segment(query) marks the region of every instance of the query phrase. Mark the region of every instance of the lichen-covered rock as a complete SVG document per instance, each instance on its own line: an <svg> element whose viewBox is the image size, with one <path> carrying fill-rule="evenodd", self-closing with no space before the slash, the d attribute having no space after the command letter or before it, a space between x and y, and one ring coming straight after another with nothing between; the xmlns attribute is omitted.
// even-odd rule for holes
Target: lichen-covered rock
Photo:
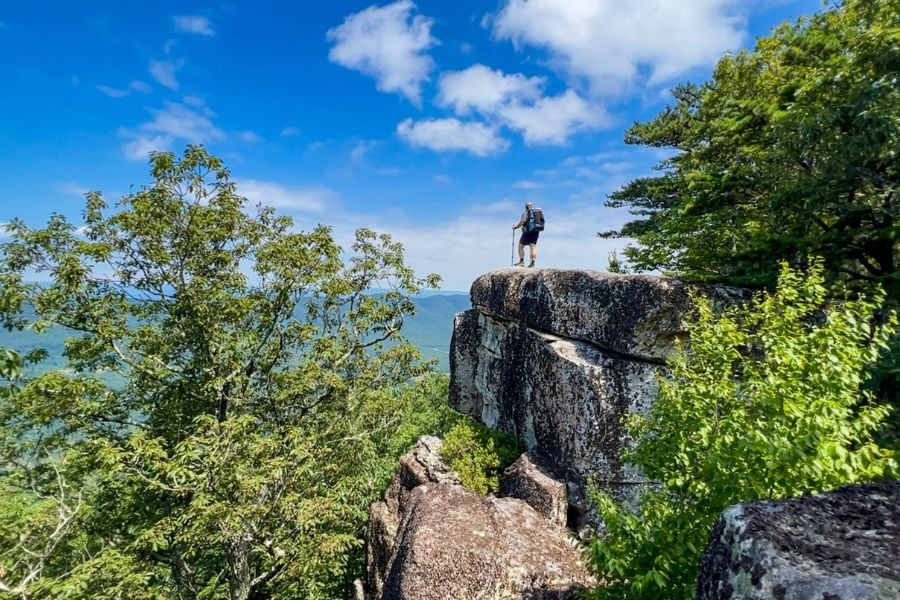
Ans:
<svg viewBox="0 0 900 600"><path fill-rule="evenodd" d="M664 367L653 363L631 360L608 354L587 343L565 339L535 330L518 322L504 321L470 310L456 316L451 347L451 374L450 405L480 420L488 426L515 435L530 450L535 451L565 472L567 478L583 479L590 476L616 487L643 486L648 482L636 469L622 462L621 453L630 441L622 420L626 414L634 412L646 414L652 404Z"/></svg>
<svg viewBox="0 0 900 600"><path fill-rule="evenodd" d="M703 556L698 581L698 599L703 600L769 600L894 600L900 597L900 482L846 487L830 493L779 501L763 501L734 505L724 512L713 529L709 546Z"/></svg>
<svg viewBox="0 0 900 600"><path fill-rule="evenodd" d="M399 530L381 598L385 600L439 600L510 599L559 600L576 598L579 591L595 583L583 565L580 551L573 546L565 528L551 523L526 503L518 499L486 497L457 485L429 483L415 488L409 497L406 515Z"/></svg>
<svg viewBox="0 0 900 600"><path fill-rule="evenodd" d="M567 485L546 462L528 453L524 453L511 465L505 470L501 477L498 496L517 498L524 501L553 523L563 526L567 525L568 502Z"/></svg>
<svg viewBox="0 0 900 600"><path fill-rule="evenodd" d="M380 597L385 575L388 569L397 532L407 508L407 501L412 490L425 483L434 482L459 484L458 478L445 463L440 455L441 440L431 436L421 437L413 450L402 456L383 499L373 503L370 508L367 535L367 590L376 598Z"/></svg>
<svg viewBox="0 0 900 600"><path fill-rule="evenodd" d="M544 456L561 470L570 489L569 501L578 522L595 523L585 496L585 480L592 478L617 499L633 505L652 484L634 466L623 463L623 452L632 442L622 421L629 413L647 414L656 396L659 378L668 374L663 361L677 340L686 336L686 319L692 308L692 293L702 294L717 303L733 303L749 296L745 290L712 286L691 286L675 279L654 276L610 274L579 270L537 269L503 269L480 276L471 287L472 309L456 315L451 346L450 405L494 428L515 435L528 449Z"/></svg>
<svg viewBox="0 0 900 600"><path fill-rule="evenodd" d="M747 297L747 291L717 286L691 286L676 279L647 275L623 275L580 270L538 269L502 269L482 275L471 286L472 305L482 313L503 319L518 321L534 329L574 340L584 341L603 349L644 360L663 361L677 340L686 335L685 318L691 308L690 291L694 290L720 302L730 302Z"/></svg>

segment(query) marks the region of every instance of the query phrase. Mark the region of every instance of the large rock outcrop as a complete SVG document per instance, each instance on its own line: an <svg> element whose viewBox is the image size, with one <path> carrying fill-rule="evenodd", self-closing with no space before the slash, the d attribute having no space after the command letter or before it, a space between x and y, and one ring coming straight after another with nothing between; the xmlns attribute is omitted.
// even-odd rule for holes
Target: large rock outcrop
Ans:
<svg viewBox="0 0 900 600"><path fill-rule="evenodd" d="M480 495L458 485L426 484L413 489L405 518L399 532L390 568L385 579L382 599L387 600L444 600L495 599L574 600L583 589L593 583L581 560L580 551L573 547L564 528L553 524L521 500Z"/></svg>
<svg viewBox="0 0 900 600"><path fill-rule="evenodd" d="M501 319L517 321L530 328L571 340L580 340L607 351L644 360L663 362L677 339L686 336L685 317L691 307L690 295L693 290L719 301L731 302L746 297L746 292L735 288L708 286L691 286L677 279L648 275L623 275L580 270L510 268L494 271L481 276L471 285L472 306L482 314Z"/></svg>
<svg viewBox="0 0 900 600"><path fill-rule="evenodd" d="M735 505L725 511L714 526L709 545L702 560L698 583L698 599L703 600L885 600L900 598L900 483L846 487L830 493L781 501L762 501Z"/></svg>
<svg viewBox="0 0 900 600"><path fill-rule="evenodd" d="M701 293L718 302L732 302L745 296L745 291L709 286L692 288L680 281L663 277L549 269L504 269L483 275L474 282L471 292L473 308L456 316L451 347L450 405L493 428L516 435L526 447L548 458L564 472L572 490L572 503L586 505L576 499L583 497L586 478L592 477L621 500L631 500L651 485L641 473L621 460L622 452L631 441L622 421L628 413L647 413L656 394L659 378L665 375L664 359L679 338L686 336L685 319L691 307L691 292Z"/></svg>
<svg viewBox="0 0 900 600"><path fill-rule="evenodd" d="M374 600L532 599L537 600L575 599L580 591L594 583L583 563L581 555L564 527L551 521L520 499L482 496L461 486L439 456L440 440L424 437L414 450L402 458L383 500L372 504L368 534L367 596Z"/></svg>
<svg viewBox="0 0 900 600"><path fill-rule="evenodd" d="M371 505L367 533L367 583L366 588L372 598L381 598L384 578L390 566L394 546L403 516L407 513L409 496L416 487L429 483L459 484L459 480L442 459L439 452L441 440L434 437L427 436L420 439L414 449L401 457L390 484L382 499Z"/></svg>

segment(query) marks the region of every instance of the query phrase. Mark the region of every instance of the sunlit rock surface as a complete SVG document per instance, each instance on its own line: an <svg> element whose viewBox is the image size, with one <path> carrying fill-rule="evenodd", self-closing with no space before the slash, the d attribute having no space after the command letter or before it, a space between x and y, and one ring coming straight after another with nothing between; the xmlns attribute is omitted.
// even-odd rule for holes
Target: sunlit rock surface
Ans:
<svg viewBox="0 0 900 600"><path fill-rule="evenodd" d="M366 592L367 598L390 600L511 599L575 599L581 590L594 584L584 565L581 551L573 545L572 538L564 526L552 522L521 499L484 496L460 486L439 456L440 440L424 437L414 450L403 457L383 500L372 505L368 535L368 577Z"/></svg>
<svg viewBox="0 0 900 600"><path fill-rule="evenodd" d="M657 393L659 379L667 374L665 359L679 339L687 338L686 321L692 306L692 294L700 294L722 305L748 297L746 291L716 286L691 286L671 278L641 275L620 275L578 270L530 269L501 269L481 276L473 283L471 294L473 308L456 315L451 349L451 406L478 419L490 427L515 435L525 446L550 460L563 474L571 489L570 502L581 512L588 510L584 497L588 477L619 499L633 503L651 484L638 470L622 461L623 452L632 442L622 421L631 413L647 414Z"/></svg>
<svg viewBox="0 0 900 600"><path fill-rule="evenodd" d="M580 340L607 351L621 354L643 360L662 362L673 347L676 340L686 336L685 318L691 307L690 295L693 290L718 302L731 302L747 297L744 290L714 286L692 286L676 279L649 275L624 275L578 270L509 268L486 273L475 280L471 289L472 307L483 314L505 320L517 321L530 328L572 340Z"/></svg>
<svg viewBox="0 0 900 600"><path fill-rule="evenodd" d="M567 526L568 502L567 486L552 466L544 459L524 453L502 473L498 495L505 497L518 498L524 501L552 522L563 526Z"/></svg>
<svg viewBox="0 0 900 600"><path fill-rule="evenodd" d="M900 597L900 483L847 486L831 493L779 501L761 501L735 505L725 511L714 527L709 545L702 559L698 583L698 599L703 600L895 600Z"/></svg>

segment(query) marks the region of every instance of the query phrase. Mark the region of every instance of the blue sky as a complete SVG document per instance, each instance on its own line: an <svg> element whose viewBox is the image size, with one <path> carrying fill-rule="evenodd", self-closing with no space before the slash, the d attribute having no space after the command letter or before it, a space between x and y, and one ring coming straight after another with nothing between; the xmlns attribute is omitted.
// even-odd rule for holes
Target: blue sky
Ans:
<svg viewBox="0 0 900 600"><path fill-rule="evenodd" d="M665 107L668 89L679 81L705 81L720 54L749 46L778 22L820 10L819 0L480 0L458 3L402 0L393 3L343 2L4 2L0 7L0 57L0 224L17 216L38 227L55 211L79 220L85 190L101 190L110 201L149 181L146 157L149 150L182 150L187 143L203 143L227 162L242 194L292 215L302 230L320 222L333 225L337 239L347 245L356 226L388 231L405 244L410 264L420 273L439 272L447 289L465 290L479 273L509 264L512 228L526 199L544 208L548 226L539 246L541 266L604 269L609 251L624 243L596 239L594 232L618 227L628 215L602 206L606 195L631 178L647 173L660 155L622 144L623 130L633 121L648 119Z"/></svg>

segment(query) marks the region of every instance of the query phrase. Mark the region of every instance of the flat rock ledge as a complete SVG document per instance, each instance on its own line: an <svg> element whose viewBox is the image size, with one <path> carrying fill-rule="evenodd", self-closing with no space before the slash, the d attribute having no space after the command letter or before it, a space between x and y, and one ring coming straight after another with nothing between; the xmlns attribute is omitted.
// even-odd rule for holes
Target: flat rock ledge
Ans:
<svg viewBox="0 0 900 600"><path fill-rule="evenodd" d="M845 487L830 493L779 501L758 501L731 506L721 515L712 532L710 543L702 559L698 582L698 599L703 600L769 600L895 600L900 597L900 482Z"/></svg>
<svg viewBox="0 0 900 600"><path fill-rule="evenodd" d="M732 303L750 297L746 290L722 286L692 285L673 278L648 275L624 275L582 270L506 268L487 273L476 279L471 288L472 307L483 314L505 320L518 321L535 330L591 344L603 350L642 360L662 362L674 346L675 341L686 336L685 316L691 311L691 293L698 293L718 303Z"/></svg>
<svg viewBox="0 0 900 600"><path fill-rule="evenodd" d="M364 597L373 600L445 600L496 599L573 600L585 589L595 584L582 559L582 554L563 525L555 524L521 499L483 496L461 486L439 456L440 439L423 438L414 450L403 457L384 499L373 504L370 512L367 583Z"/></svg>

